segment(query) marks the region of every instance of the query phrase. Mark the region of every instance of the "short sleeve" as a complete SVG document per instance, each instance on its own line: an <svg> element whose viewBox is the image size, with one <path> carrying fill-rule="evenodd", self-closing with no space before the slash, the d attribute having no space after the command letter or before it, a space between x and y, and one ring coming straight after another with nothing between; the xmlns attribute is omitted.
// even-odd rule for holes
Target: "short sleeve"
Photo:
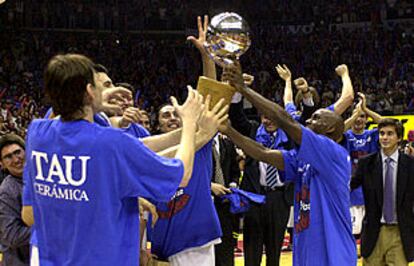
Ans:
<svg viewBox="0 0 414 266"><path fill-rule="evenodd" d="M123 129L125 133L126 133L137 138L143 138L147 137L151 135L148 131L147 129L146 129L142 126L138 124L134 123L127 128Z"/></svg>
<svg viewBox="0 0 414 266"><path fill-rule="evenodd" d="M118 151L114 154L119 173L118 176L120 179L118 183L120 196L123 198L128 197L135 197L139 196L156 201L167 201L172 197L179 185L183 176L184 170L183 164L181 160L162 157L153 152L138 140L126 134L119 132L119 143L115 147ZM127 151L124 147L128 147Z"/></svg>
<svg viewBox="0 0 414 266"><path fill-rule="evenodd" d="M296 121L299 121L301 116L297 115L297 109L295 105L291 102L290 102L286 104L285 107L286 112Z"/></svg>
<svg viewBox="0 0 414 266"><path fill-rule="evenodd" d="M280 176L282 182L293 182L296 180L297 174L298 161L296 157L296 151L294 150L281 150L284 162L284 170L280 172L282 173Z"/></svg>
<svg viewBox="0 0 414 266"><path fill-rule="evenodd" d="M338 144L333 141L327 137L317 134L307 128L302 126L302 142L298 151L298 159L303 161L312 165L312 167L320 172L332 167L332 160L336 161L345 154L347 154L346 150Z"/></svg>
<svg viewBox="0 0 414 266"><path fill-rule="evenodd" d="M379 141L379 133L378 128L373 128L375 129L368 130L369 134L371 137L373 143L378 143Z"/></svg>

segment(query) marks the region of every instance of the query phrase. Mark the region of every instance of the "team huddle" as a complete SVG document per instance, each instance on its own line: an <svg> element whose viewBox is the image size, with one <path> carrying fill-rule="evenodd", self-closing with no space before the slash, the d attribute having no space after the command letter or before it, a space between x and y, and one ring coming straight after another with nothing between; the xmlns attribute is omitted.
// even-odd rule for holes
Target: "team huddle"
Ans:
<svg viewBox="0 0 414 266"><path fill-rule="evenodd" d="M345 121L340 117L354 102L354 93L348 67L340 64L335 71L342 81L342 96L332 105L322 109L315 109L312 91L304 78L293 79L288 66L277 65L276 71L285 82L283 107L267 99L250 88L239 62L223 68L221 81L229 84L237 91L230 105L221 100L212 107L210 96L204 97L189 86L186 100L180 105L175 97L159 109L157 134L151 135L139 122L149 118L132 104L132 91L125 86L114 87L105 68L81 54L55 55L47 64L44 74L44 88L52 108L45 118L32 121L28 130L26 142L14 136L5 136L0 139L1 160L7 157L26 163L22 171L8 171L12 177L23 179L22 218L25 224L25 238L31 238L31 265L148 265L160 265L164 262L170 265L235 265L231 235L227 227L229 222L228 207L223 211L219 196L234 192L228 187L237 187L266 196L266 204L252 206L245 216L244 233L245 266L260 265L264 245L269 265L278 265L281 247L291 205L293 205L293 265L356 265L358 259L355 238L361 238L361 253L365 265L406 265L414 259L414 159L397 149L404 133L400 121L381 117L366 106L365 97L361 92L351 117ZM203 66L203 76L217 80L215 65L203 48L207 24L206 16L203 23L198 17L199 37L188 37L200 52ZM234 156L228 155L235 145L247 155L242 184L238 184L239 168L231 166ZM248 120L242 109L242 97L250 102L261 114L261 124ZM142 236L146 227L151 239L151 256L138 250L147 242ZM296 107L293 100L292 82L302 94L301 105ZM378 122L378 129L365 130L367 116ZM142 208L151 216L154 226L147 227Z"/></svg>

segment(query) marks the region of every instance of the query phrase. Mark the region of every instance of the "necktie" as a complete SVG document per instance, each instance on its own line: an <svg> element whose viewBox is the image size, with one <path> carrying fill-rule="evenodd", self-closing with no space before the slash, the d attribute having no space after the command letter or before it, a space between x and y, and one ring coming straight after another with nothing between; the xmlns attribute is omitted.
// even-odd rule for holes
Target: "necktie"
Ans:
<svg viewBox="0 0 414 266"><path fill-rule="evenodd" d="M386 165L385 173L384 192L383 210L384 218L386 223L392 223L394 220L394 195L393 176L393 172L392 159L388 157L385 161Z"/></svg>
<svg viewBox="0 0 414 266"><path fill-rule="evenodd" d="M212 148L213 152L213 158L215 162L215 177L214 182L219 184L223 185L225 184L224 180L224 176L222 170L220 160L220 156L216 148L216 142L214 139Z"/></svg>
<svg viewBox="0 0 414 266"><path fill-rule="evenodd" d="M269 164L266 169L266 182L268 187L272 189L274 189L276 186L278 182L279 178L279 176L277 168ZM273 148L275 140L275 139L272 135L271 140L271 144L269 148Z"/></svg>

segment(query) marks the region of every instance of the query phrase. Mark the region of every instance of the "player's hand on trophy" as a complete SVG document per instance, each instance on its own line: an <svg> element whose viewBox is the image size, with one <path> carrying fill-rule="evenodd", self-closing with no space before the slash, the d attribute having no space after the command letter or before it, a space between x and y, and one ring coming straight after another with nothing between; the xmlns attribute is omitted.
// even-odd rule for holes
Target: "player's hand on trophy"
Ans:
<svg viewBox="0 0 414 266"><path fill-rule="evenodd" d="M196 125L198 121L200 116L204 111L203 96L189 86L187 86L188 90L188 95L186 101L181 105L179 105L177 99L173 96L171 97L171 101L175 109L182 120L183 124L188 123L189 126L191 124Z"/></svg>
<svg viewBox="0 0 414 266"><path fill-rule="evenodd" d="M218 129L219 125L228 119L228 112L229 106L224 104L224 99L220 99L215 106L210 109L211 100L211 96L207 95L205 102L205 107L204 111L201 116L198 123L199 127L199 130L210 136L214 136Z"/></svg>
<svg viewBox="0 0 414 266"><path fill-rule="evenodd" d="M275 68L280 77L285 81L290 81L292 76L291 73L291 72L288 67L284 64L282 66L278 64Z"/></svg>
<svg viewBox="0 0 414 266"><path fill-rule="evenodd" d="M204 16L204 20L203 22L200 16L197 17L198 37L197 39L195 36L189 36L187 37L187 41L191 41L195 47L199 50L203 57L204 56L208 56L208 55L204 47L204 44L206 40L206 36L208 25L208 23L209 19L207 15Z"/></svg>
<svg viewBox="0 0 414 266"><path fill-rule="evenodd" d="M348 68L346 64L342 64L340 65L335 68L335 72L336 72L338 76L343 77L348 76L349 74Z"/></svg>
<svg viewBox="0 0 414 266"><path fill-rule="evenodd" d="M221 196L230 193L232 193L232 191L224 186L220 184L216 183L211 183L211 190L215 196Z"/></svg>
<svg viewBox="0 0 414 266"><path fill-rule="evenodd" d="M308 84L306 80L302 77L295 79L294 82L295 87L299 90L303 92L303 91L307 91L308 89Z"/></svg>
<svg viewBox="0 0 414 266"><path fill-rule="evenodd" d="M232 86L238 91L243 91L246 87L246 85L244 81L241 67L240 63L236 60L235 63L230 64L227 66L223 68L222 79L223 82L227 82Z"/></svg>
<svg viewBox="0 0 414 266"><path fill-rule="evenodd" d="M139 109L140 108L132 107L128 107L124 112L119 122L119 126L124 128L129 126L132 123L138 123L140 122L142 117L141 112Z"/></svg>

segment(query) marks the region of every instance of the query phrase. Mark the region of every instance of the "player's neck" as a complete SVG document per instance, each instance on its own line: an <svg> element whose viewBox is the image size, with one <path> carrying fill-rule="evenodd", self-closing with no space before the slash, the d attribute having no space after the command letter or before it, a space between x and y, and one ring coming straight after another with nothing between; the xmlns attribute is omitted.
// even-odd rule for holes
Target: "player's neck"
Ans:
<svg viewBox="0 0 414 266"><path fill-rule="evenodd" d="M360 129L352 128L353 133L358 134L363 134L364 133L364 129L362 128Z"/></svg>
<svg viewBox="0 0 414 266"><path fill-rule="evenodd" d="M94 117L94 113L93 110L91 106L85 106L84 109L83 115L82 119L86 120L92 123L94 122L93 115Z"/></svg>

